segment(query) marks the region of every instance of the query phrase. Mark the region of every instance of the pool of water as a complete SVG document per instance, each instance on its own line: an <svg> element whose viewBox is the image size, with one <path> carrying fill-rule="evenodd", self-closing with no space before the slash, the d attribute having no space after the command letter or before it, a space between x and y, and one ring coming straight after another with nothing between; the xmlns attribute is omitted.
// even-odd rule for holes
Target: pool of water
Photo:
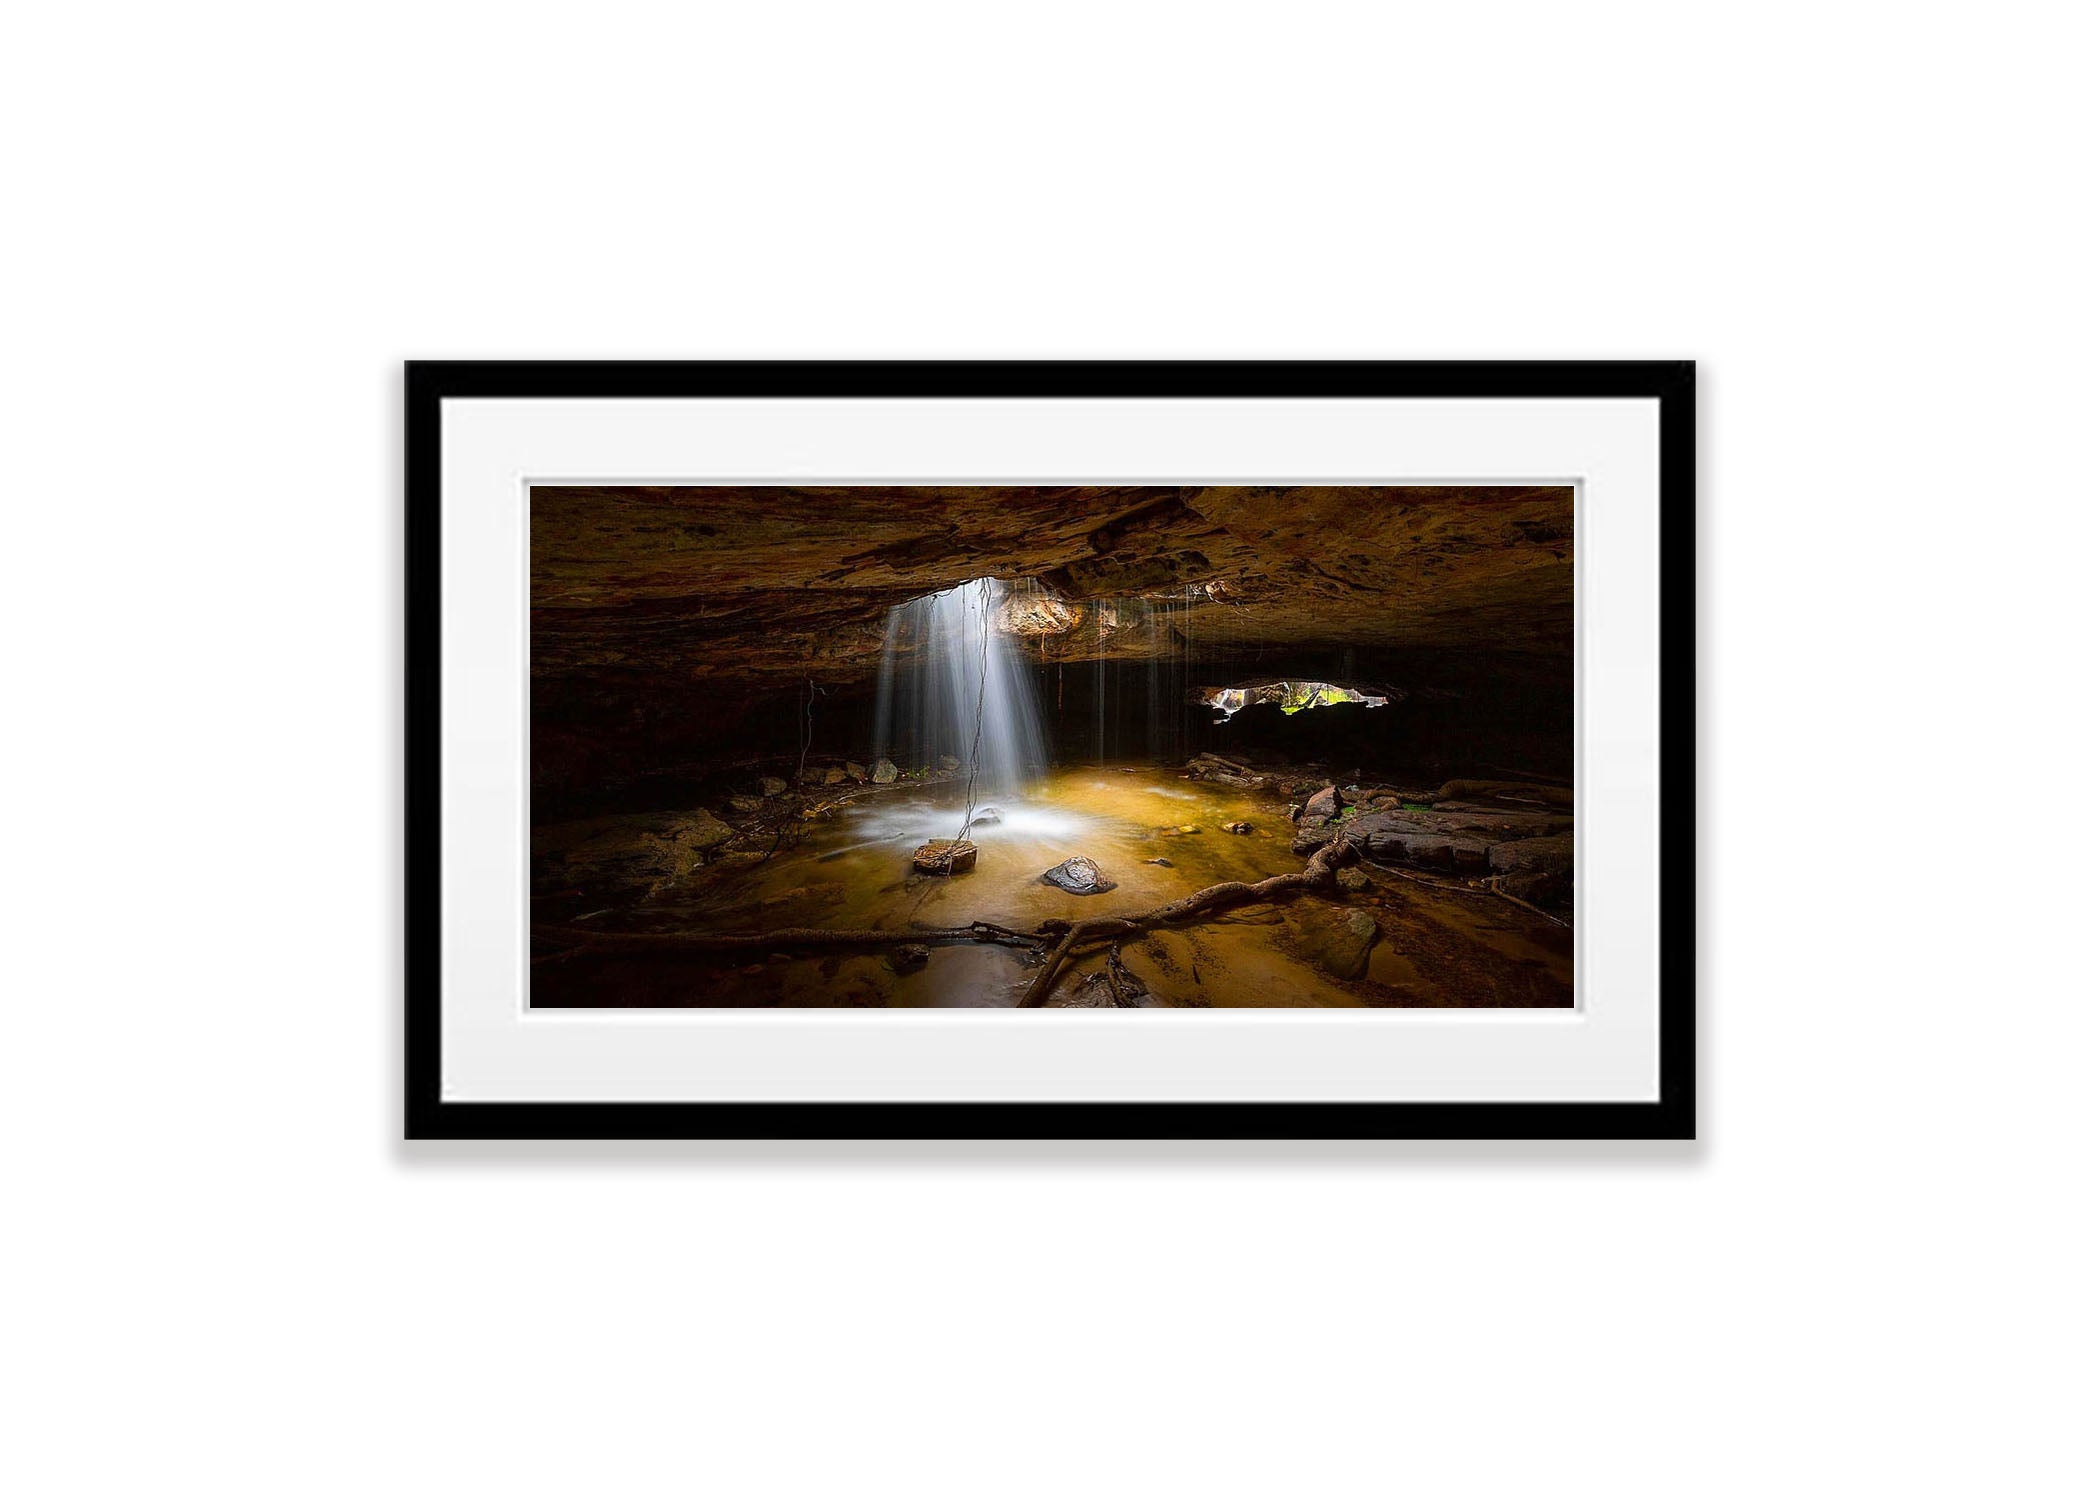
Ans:
<svg viewBox="0 0 2100 1500"><path fill-rule="evenodd" d="M1014 796L982 801L969 835L980 851L973 872L945 877L916 873L910 855L925 840L955 838L965 816L960 785L884 787L836 807L770 858L725 857L626 909L594 914L589 926L631 931L770 932L790 928L895 930L905 944L914 928L958 927L980 920L1027 932L1046 919L1141 913L1224 880L1252 881L1305 868L1289 846L1294 831L1281 796L1185 779L1173 769L1109 764L1058 768ZM1345 904L1321 898L1244 908L1225 918L1131 940L1121 955L1155 1004L1187 1006L1336 1006L1374 1004L1567 1004L1571 999L1568 943L1506 903L1383 882L1347 900L1371 913L1381 929L1361 974L1340 977L1318 961L1322 925L1347 915ZM992 944L935 946L923 966L900 965L890 953L855 951L810 956L593 958L534 968L534 1004L796 1006L1013 1006L1035 973L1021 951ZM1117 887L1099 894L1074 895L1042 881L1046 870L1077 854L1091 858ZM1453 951L1510 971L1502 984L1450 984ZM1067 999L1104 963L1099 956L1074 966L1057 987ZM1225 832L1235 821L1253 825L1252 833ZM1408 943L1411 926L1432 940Z"/></svg>

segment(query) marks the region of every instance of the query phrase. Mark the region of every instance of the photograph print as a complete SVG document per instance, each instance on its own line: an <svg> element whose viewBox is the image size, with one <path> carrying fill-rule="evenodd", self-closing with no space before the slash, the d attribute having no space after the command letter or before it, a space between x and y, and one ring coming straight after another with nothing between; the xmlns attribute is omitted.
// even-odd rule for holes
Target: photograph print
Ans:
<svg viewBox="0 0 2100 1500"><path fill-rule="evenodd" d="M1575 1003L1575 489L1571 486L1190 485L529 487L531 1008L1568 1008Z"/></svg>

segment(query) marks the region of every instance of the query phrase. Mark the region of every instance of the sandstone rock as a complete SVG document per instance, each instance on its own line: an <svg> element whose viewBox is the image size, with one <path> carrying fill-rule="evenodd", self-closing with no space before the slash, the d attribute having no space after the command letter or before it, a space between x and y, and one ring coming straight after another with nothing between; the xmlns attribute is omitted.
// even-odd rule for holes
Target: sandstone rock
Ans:
<svg viewBox="0 0 2100 1500"><path fill-rule="evenodd" d="M1346 892L1358 892L1367 888L1370 883L1368 876L1359 868L1350 865L1336 872L1336 880L1339 887Z"/></svg>
<svg viewBox="0 0 2100 1500"><path fill-rule="evenodd" d="M822 773L822 782L826 785L841 785L847 780L847 772L841 767L829 767Z"/></svg>
<svg viewBox="0 0 2100 1500"><path fill-rule="evenodd" d="M1306 800L1303 815L1324 820L1338 815L1340 805L1338 789L1329 784Z"/></svg>
<svg viewBox="0 0 2100 1500"><path fill-rule="evenodd" d="M866 766L849 761L844 765L844 770L847 777L856 782L865 782L868 778L868 771Z"/></svg>
<svg viewBox="0 0 2100 1500"><path fill-rule="evenodd" d="M1074 856L1044 872L1042 882L1076 895L1088 895L1102 893L1116 888L1117 883L1107 877L1095 862L1084 856Z"/></svg>
<svg viewBox="0 0 2100 1500"><path fill-rule="evenodd" d="M890 784L897 780L899 773L895 764L885 757L875 761L870 770L871 780L877 784Z"/></svg>
<svg viewBox="0 0 2100 1500"><path fill-rule="evenodd" d="M1339 979L1356 979L1364 973L1371 948L1378 937L1378 926L1369 913L1361 909L1338 910L1329 906L1312 905L1293 910L1284 920L1293 944L1304 956Z"/></svg>
<svg viewBox="0 0 2100 1500"><path fill-rule="evenodd" d="M916 850L913 857L913 867L921 873L937 875L958 875L973 871L977 860L977 846L966 840L937 839L927 841Z"/></svg>
<svg viewBox="0 0 2100 1500"><path fill-rule="evenodd" d="M763 795L769 797L781 796L788 790L788 783L782 778L770 776L760 777L759 784Z"/></svg>

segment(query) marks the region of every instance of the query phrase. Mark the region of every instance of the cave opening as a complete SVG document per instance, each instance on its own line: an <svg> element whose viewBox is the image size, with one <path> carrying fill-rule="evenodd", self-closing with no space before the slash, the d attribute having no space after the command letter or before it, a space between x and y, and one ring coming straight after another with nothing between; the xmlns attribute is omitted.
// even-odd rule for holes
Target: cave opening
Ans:
<svg viewBox="0 0 2100 1500"><path fill-rule="evenodd" d="M537 487L533 493L532 794L535 1005L922 1005L1210 1008L1237 1005L1556 1005L1572 1003L1573 834L1572 495L1564 489L1261 491ZM1193 902L1196 914L1060 950L1055 935Z"/></svg>

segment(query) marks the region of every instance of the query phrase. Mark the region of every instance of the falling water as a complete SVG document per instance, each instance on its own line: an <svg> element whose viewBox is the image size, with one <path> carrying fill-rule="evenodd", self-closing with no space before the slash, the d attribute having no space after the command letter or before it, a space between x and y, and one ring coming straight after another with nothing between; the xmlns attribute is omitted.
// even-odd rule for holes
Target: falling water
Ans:
<svg viewBox="0 0 2100 1500"><path fill-rule="evenodd" d="M895 607L889 612L878 688L874 756L888 758L905 771L936 766L941 756L954 756L968 772L975 752L975 795L1011 796L1022 790L1048 763L1034 683L1018 642L997 625L1009 586L987 577Z"/></svg>

